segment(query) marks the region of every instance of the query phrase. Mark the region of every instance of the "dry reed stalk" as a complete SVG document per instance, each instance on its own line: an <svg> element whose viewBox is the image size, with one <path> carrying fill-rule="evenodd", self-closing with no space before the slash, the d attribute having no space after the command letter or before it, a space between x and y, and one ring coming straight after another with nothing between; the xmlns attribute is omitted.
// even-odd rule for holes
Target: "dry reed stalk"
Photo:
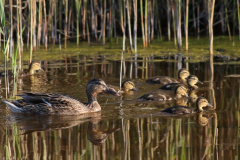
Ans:
<svg viewBox="0 0 240 160"><path fill-rule="evenodd" d="M48 34L47 25L47 18L46 9L46 5L45 0L43 0L44 10L44 31L43 35L45 39L44 44L45 44L45 48L47 51L47 32Z"/></svg>
<svg viewBox="0 0 240 160"><path fill-rule="evenodd" d="M9 0L9 4L10 14L10 48L9 52L10 50L10 55L12 55L13 49L13 42L14 44L13 39L13 11L12 7L13 3L12 5L13 1L11 0Z"/></svg>
<svg viewBox="0 0 240 160"><path fill-rule="evenodd" d="M79 44L79 19L81 4L81 0L79 3L79 0L75 0L76 5L77 19L77 47ZM70 29L70 28L69 27L69 29Z"/></svg>
<svg viewBox="0 0 240 160"><path fill-rule="evenodd" d="M149 1L151 8L151 13L150 11L151 15L151 40L155 39L154 38L154 18L155 20L154 13L154 7L152 6L155 6L155 0L152 1L154 2Z"/></svg>
<svg viewBox="0 0 240 160"><path fill-rule="evenodd" d="M148 28L147 30L148 26L148 21L147 23L148 17L148 7L147 9L148 5L148 0L145 0L145 45L148 46Z"/></svg>
<svg viewBox="0 0 240 160"><path fill-rule="evenodd" d="M232 37L233 41L233 45L234 43L234 41L235 37L234 39L235 35L235 29L236 25L235 27L236 23L235 24L236 16L236 7L235 9L236 4L235 0L234 0L233 5L233 39Z"/></svg>
<svg viewBox="0 0 240 160"><path fill-rule="evenodd" d="M175 1L171 0L172 4L172 12L173 26L174 40L175 46L176 48L177 44L176 31L176 27L175 20L176 22L175 15L175 5L176 7Z"/></svg>
<svg viewBox="0 0 240 160"><path fill-rule="evenodd" d="M82 21L83 27L83 39L87 38L86 37L86 19L87 15L86 17L87 11L87 0L84 0L83 5L83 17Z"/></svg>
<svg viewBox="0 0 240 160"><path fill-rule="evenodd" d="M145 35L144 26L143 22L144 24L143 19L143 4L142 0L140 0L140 4L141 18L141 22L142 32L143 46L144 47L146 47L145 40Z"/></svg>
<svg viewBox="0 0 240 160"><path fill-rule="evenodd" d="M209 0L208 5L209 6L208 13L210 14L209 17L209 36L210 50L210 55L214 54L213 53L213 22L214 12L215 0L209 1L211 0Z"/></svg>
<svg viewBox="0 0 240 160"><path fill-rule="evenodd" d="M132 36L131 33L132 35L131 30L130 15L130 10L129 12L130 8L129 10L130 5L129 7L129 1L127 0L127 7L128 21L129 35L130 47L131 53L132 51Z"/></svg>
<svg viewBox="0 0 240 160"><path fill-rule="evenodd" d="M42 19L42 0L39 0L39 13L38 17L39 15L38 19L39 17L38 22L38 35L37 38L38 36L37 41L37 48L40 49L40 43L41 37L41 33Z"/></svg>
<svg viewBox="0 0 240 160"><path fill-rule="evenodd" d="M67 32L69 36L70 34L71 24L72 20L71 22L72 16L72 7L70 7L69 15L68 22L68 31Z"/></svg>
<svg viewBox="0 0 240 160"><path fill-rule="evenodd" d="M67 17L68 13L68 0L66 0L65 3L65 16L66 14L65 19L65 27L64 31L65 35L65 44L64 42L65 45L64 46L66 50L67 46L67 33L68 35L67 30L68 16ZM56 23L56 18L55 21ZM55 27L56 29L56 26Z"/></svg>
<svg viewBox="0 0 240 160"><path fill-rule="evenodd" d="M123 51L125 51L125 33L124 22L123 18L124 18L123 14L123 10L122 5L123 7L123 2L122 1L124 0L120 0L119 2L120 10L121 24L121 27L123 35Z"/></svg>
<svg viewBox="0 0 240 160"><path fill-rule="evenodd" d="M167 17L168 31L168 39L170 42L171 38L171 31L170 27L171 19L170 15L171 9L169 2L169 0L167 0ZM176 8L172 6L174 9ZM172 3L172 5L173 5L173 4Z"/></svg>
<svg viewBox="0 0 240 160"><path fill-rule="evenodd" d="M32 37L33 35L33 49L35 52L37 44L36 29L36 25L37 21L36 23L37 18L37 14L36 11L37 13L36 8L36 0L32 0L33 2L32 3L33 7L32 5L33 13L33 29L32 27L33 30L32 35L33 33Z"/></svg>
<svg viewBox="0 0 240 160"><path fill-rule="evenodd" d="M240 26L240 15L239 4L239 0L237 0L237 4L238 16L238 26ZM239 42L240 40L240 28L239 30Z"/></svg>
<svg viewBox="0 0 240 160"><path fill-rule="evenodd" d="M19 5L19 16L20 30L20 44L19 47L22 54L23 51L23 43L22 32L23 34L22 27L22 18L23 20L22 13L22 1L20 0L19 3L18 7ZM0 42L1 44L1 39Z"/></svg>
<svg viewBox="0 0 240 160"><path fill-rule="evenodd" d="M19 0L17 0L17 37L18 51L20 55L21 53L20 40L20 30L19 17Z"/></svg>
<svg viewBox="0 0 240 160"><path fill-rule="evenodd" d="M185 32L186 36L185 34L186 42L186 51L188 51L188 20L189 14L188 16L189 8L188 10L189 4L189 0L186 0L186 26L185 30L187 30Z"/></svg>
<svg viewBox="0 0 240 160"><path fill-rule="evenodd" d="M32 60L32 56L33 44L33 1L31 0L30 3L30 9L31 23L30 21L31 25L30 30L31 30L30 39L30 60L29 60L31 64Z"/></svg>
<svg viewBox="0 0 240 160"><path fill-rule="evenodd" d="M134 0L133 4L134 10L134 40L135 54L137 51L137 0Z"/></svg>
<svg viewBox="0 0 240 160"><path fill-rule="evenodd" d="M104 10L103 23L103 45L105 45L105 37L106 23L106 9L107 11L106 4L106 0L104 0Z"/></svg>
<svg viewBox="0 0 240 160"><path fill-rule="evenodd" d="M177 39L178 49L181 50L182 48L182 40L181 25L181 3L182 5L181 0L178 0L176 4L177 4L176 7L177 5L176 9L177 7L176 14L177 12L177 16L176 19L177 17L177 22L176 26L177 30Z"/></svg>

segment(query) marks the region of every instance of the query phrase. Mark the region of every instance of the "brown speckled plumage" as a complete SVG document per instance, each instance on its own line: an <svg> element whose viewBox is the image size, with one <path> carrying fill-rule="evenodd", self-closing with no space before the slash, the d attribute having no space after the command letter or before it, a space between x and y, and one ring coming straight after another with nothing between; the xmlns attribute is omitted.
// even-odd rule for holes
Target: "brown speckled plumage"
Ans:
<svg viewBox="0 0 240 160"><path fill-rule="evenodd" d="M198 83L201 83L202 85L202 82L198 80L198 77L194 75L191 75L187 77L186 85L184 84L186 88L189 88L187 89L191 90L199 88L195 85ZM175 90L177 86L182 85L181 83L170 83L165 85L161 87L160 88L160 89L165 90Z"/></svg>
<svg viewBox="0 0 240 160"><path fill-rule="evenodd" d="M174 97L173 97L166 93L162 91L159 91L151 93L146 94L138 98L138 99L150 101L162 101L175 99L179 98L183 96L187 96L187 88L186 90L185 86L181 85L182 86L178 86L175 90L174 95Z"/></svg>
<svg viewBox="0 0 240 160"><path fill-rule="evenodd" d="M201 108L206 107L213 107L212 105L208 103L207 99L203 97L199 97L196 102L196 109L193 109L189 107L183 106L175 106L165 109L162 111L160 112L164 112L174 114L187 114L198 113L203 112L203 109Z"/></svg>
<svg viewBox="0 0 240 160"><path fill-rule="evenodd" d="M115 92L111 91L110 92L108 87L103 80L99 79L93 79L88 82L86 90L87 95L88 99L88 103L84 103L77 100L73 98L63 95L55 93L39 93L25 92L25 95L19 95L24 99L17 100L15 101L3 100L10 108L13 112L24 113L45 114L50 115L59 114L74 115L87 113L101 111L101 107L98 102L97 99L97 94L103 92L109 93L115 95L119 95Z"/></svg>
<svg viewBox="0 0 240 160"><path fill-rule="evenodd" d="M182 82L181 83L185 84L186 80L186 79L189 75L189 71L184 68L180 69L178 72L178 76L179 80L175 79L176 78L172 78L165 76L159 76L151 78L146 81L146 83L153 84L162 84L166 85L164 84L174 83L178 83Z"/></svg>

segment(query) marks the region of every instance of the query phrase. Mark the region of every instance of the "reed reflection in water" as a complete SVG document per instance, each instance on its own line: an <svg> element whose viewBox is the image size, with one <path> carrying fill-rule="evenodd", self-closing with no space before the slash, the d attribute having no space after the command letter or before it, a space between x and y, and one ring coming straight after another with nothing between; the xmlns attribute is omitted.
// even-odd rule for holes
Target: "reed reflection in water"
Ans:
<svg viewBox="0 0 240 160"><path fill-rule="evenodd" d="M105 97L108 95L100 95L98 99L102 107L102 112L91 115L63 117L13 114L7 109L5 104L1 103L0 122L0 156L4 159L192 159L238 159L239 149L238 145L239 135L239 79L230 75L240 74L238 68L238 64L219 64L213 61L190 63L175 61L151 61L154 57L137 58L133 57L130 59L125 59L125 69L124 67L125 78L132 77L138 91L127 94L122 94L121 100L117 97ZM107 60L99 56L93 57L91 61L83 61L90 57L71 57L63 61L56 61L42 62L43 67L46 72L29 77L19 78L21 82L18 86L18 91L51 92L65 94L83 101L87 100L85 93L86 85L89 79L96 77L104 79L108 84L119 85L119 79L120 61ZM188 66L190 73L198 76L199 80L205 82L194 95L202 95L208 99L216 108L216 112L207 111L202 114L196 114L188 117L166 116L152 115L156 113L175 104L167 103L136 102L136 98L155 89L160 88L160 86L146 84L145 80L149 77L164 75L176 77L178 67L185 67ZM97 139L98 145L94 145L89 139L93 139L93 137L104 137ZM101 133L101 136L89 136L90 133ZM5 98L4 90L0 95ZM186 105L194 107L190 102ZM4 83L1 83L1 88L4 88Z"/></svg>

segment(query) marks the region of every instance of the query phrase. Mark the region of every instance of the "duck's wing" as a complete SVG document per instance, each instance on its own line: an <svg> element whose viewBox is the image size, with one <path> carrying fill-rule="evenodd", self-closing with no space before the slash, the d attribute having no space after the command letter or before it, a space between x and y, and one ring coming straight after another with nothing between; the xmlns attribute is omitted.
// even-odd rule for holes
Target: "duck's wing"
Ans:
<svg viewBox="0 0 240 160"><path fill-rule="evenodd" d="M24 113L47 114L80 114L76 112L85 113L83 112L87 110L87 106L83 103L73 98L64 95L52 93L41 93L25 92L25 95L19 95L24 98L16 101L13 101L3 100L11 109L13 112Z"/></svg>
<svg viewBox="0 0 240 160"><path fill-rule="evenodd" d="M172 100L172 97L169 95L163 92L152 92L154 93L149 93L142 96L138 98L138 99L150 101L159 101Z"/></svg>
<svg viewBox="0 0 240 160"><path fill-rule="evenodd" d="M147 80L146 83L153 84L162 84L177 83L181 83L179 81L173 78L172 78L165 76L156 76L158 77L154 77Z"/></svg>
<svg viewBox="0 0 240 160"><path fill-rule="evenodd" d="M184 106L174 106L169 108L168 108L161 111L162 112L170 113L175 114L189 114L194 113L194 110L188 107Z"/></svg>
<svg viewBox="0 0 240 160"><path fill-rule="evenodd" d="M176 88L177 87L180 85L183 85L179 83L170 83L165 85L161 87L160 88L160 89L165 90L169 90L174 91Z"/></svg>

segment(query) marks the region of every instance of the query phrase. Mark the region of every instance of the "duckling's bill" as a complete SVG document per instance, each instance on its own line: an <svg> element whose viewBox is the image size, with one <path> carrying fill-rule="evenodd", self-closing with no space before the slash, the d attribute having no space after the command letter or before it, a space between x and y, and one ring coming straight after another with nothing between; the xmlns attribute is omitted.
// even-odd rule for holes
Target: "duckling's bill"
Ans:
<svg viewBox="0 0 240 160"><path fill-rule="evenodd" d="M119 96L121 95L117 92L112 90L107 89L106 92L106 93L111 94L115 96Z"/></svg>
<svg viewBox="0 0 240 160"><path fill-rule="evenodd" d="M198 80L198 82L196 83L202 84L204 83Z"/></svg>
<svg viewBox="0 0 240 160"><path fill-rule="evenodd" d="M213 105L212 105L209 103L205 106L208 107L214 108Z"/></svg>

